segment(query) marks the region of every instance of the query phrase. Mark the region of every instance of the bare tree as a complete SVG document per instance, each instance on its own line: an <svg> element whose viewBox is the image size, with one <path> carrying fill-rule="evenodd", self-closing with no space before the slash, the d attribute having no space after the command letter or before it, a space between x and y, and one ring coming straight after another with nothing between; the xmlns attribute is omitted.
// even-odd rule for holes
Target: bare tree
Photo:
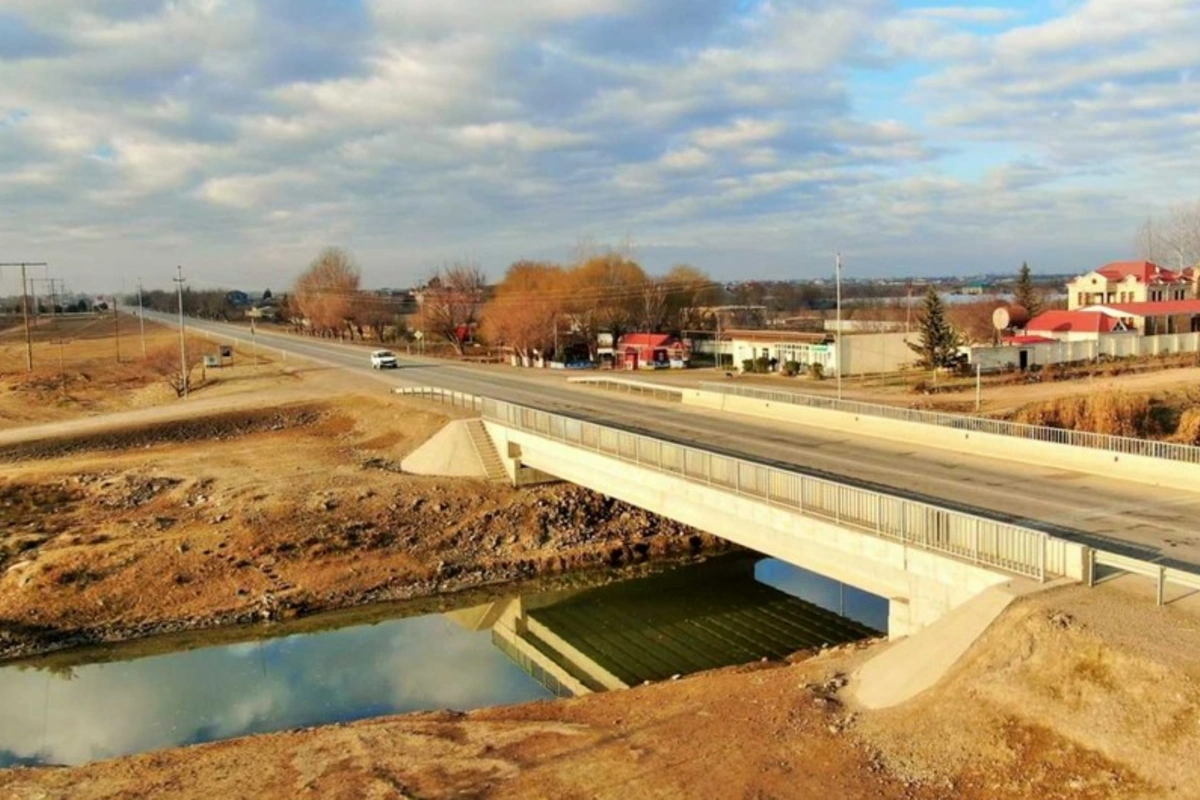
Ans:
<svg viewBox="0 0 1200 800"><path fill-rule="evenodd" d="M389 332L401 326L401 320L399 312L399 304L390 297L374 293L366 292L359 295L355 303L354 317L359 323L367 328L379 343L383 343Z"/></svg>
<svg viewBox="0 0 1200 800"><path fill-rule="evenodd" d="M711 280L707 274L692 266L685 264L681 264L673 267L662 281L668 286L667 314L667 325L677 331L699 328L705 325L705 309L719 305L722 287Z"/></svg>
<svg viewBox="0 0 1200 800"><path fill-rule="evenodd" d="M471 332L471 328L479 322L480 309L484 302L487 286L485 273L475 264L457 263L444 267L426 284L421 293L421 309L420 316L423 329L440 337L452 344L460 355L464 354L466 342Z"/></svg>
<svg viewBox="0 0 1200 800"><path fill-rule="evenodd" d="M645 273L636 262L619 253L611 252L593 257L570 270L568 282L570 289L565 311L571 318L573 327L584 335L594 356L598 333L611 332L614 342L631 329L643 316L645 301L643 290L647 281Z"/></svg>
<svg viewBox="0 0 1200 800"><path fill-rule="evenodd" d="M331 247L323 250L296 281L293 296L297 310L301 313L316 334L334 333L347 328L353 330L360 279L360 271L348 253L339 248Z"/></svg>
<svg viewBox="0 0 1200 800"><path fill-rule="evenodd" d="M497 285L495 296L483 309L483 330L489 341L510 347L526 364L536 354L546 354L552 350L556 342L556 334L562 315L565 287L563 269L555 264L526 261L519 261L511 265L502 281Z"/></svg>
<svg viewBox="0 0 1200 800"><path fill-rule="evenodd" d="M1200 200L1193 204L1182 204L1172 207L1163 218L1148 220L1139 231L1136 241L1139 256L1166 268L1179 270L1200 264Z"/></svg>

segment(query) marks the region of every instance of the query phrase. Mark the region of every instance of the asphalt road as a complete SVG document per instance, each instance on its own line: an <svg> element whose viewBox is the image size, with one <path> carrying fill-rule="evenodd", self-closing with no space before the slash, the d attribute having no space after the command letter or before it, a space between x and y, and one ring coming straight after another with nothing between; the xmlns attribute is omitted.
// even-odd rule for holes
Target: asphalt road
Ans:
<svg viewBox="0 0 1200 800"><path fill-rule="evenodd" d="M1169 490L1039 466L900 443L700 409L569 384L561 373L494 366L468 366L409 356L398 350L401 368L381 373L369 369L369 347L259 332L258 345L314 359L397 386L436 386L500 399L557 412L665 438L990 517L1011 521L1144 559L1162 558L1167 564L1200 570L1200 493ZM190 328L248 340L246 328L188 319ZM176 320L165 314L160 320L171 324Z"/></svg>

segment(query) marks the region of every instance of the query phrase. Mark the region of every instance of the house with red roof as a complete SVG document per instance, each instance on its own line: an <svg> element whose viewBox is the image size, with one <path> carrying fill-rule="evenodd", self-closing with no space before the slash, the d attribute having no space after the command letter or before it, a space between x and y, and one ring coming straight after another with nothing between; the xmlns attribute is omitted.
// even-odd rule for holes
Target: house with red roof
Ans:
<svg viewBox="0 0 1200 800"><path fill-rule="evenodd" d="M1067 284L1069 311L1099 305L1176 301L1200 298L1200 270L1190 267L1180 271L1167 270L1150 261L1127 261L1111 263L1074 279Z"/></svg>
<svg viewBox="0 0 1200 800"><path fill-rule="evenodd" d="M685 367L690 359L690 353L686 344L670 334L650 333L631 333L620 337L616 350L622 365L625 369Z"/></svg>

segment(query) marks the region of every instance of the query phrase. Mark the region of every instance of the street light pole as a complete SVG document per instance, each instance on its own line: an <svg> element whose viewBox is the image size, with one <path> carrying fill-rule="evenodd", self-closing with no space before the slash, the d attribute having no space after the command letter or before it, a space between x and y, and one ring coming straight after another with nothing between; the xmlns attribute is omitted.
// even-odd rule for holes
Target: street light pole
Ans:
<svg viewBox="0 0 1200 800"><path fill-rule="evenodd" d="M837 386L837 397L840 402L842 398L842 374L843 370L842 357L842 329L841 306L841 261L840 252L835 252L836 314L836 337L835 341L836 351L835 358Z"/></svg>
<svg viewBox="0 0 1200 800"><path fill-rule="evenodd" d="M177 284L179 328L181 355L181 370L182 390L183 398L187 398L189 389L188 384L188 378L183 310L182 286L184 282L181 266L177 266L178 277L173 279Z"/></svg>

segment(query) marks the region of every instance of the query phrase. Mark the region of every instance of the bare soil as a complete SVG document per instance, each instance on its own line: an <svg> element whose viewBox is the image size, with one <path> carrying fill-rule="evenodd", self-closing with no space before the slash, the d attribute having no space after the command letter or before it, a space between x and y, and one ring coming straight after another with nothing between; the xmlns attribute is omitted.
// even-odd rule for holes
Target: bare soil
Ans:
<svg viewBox="0 0 1200 800"><path fill-rule="evenodd" d="M177 378L182 367L178 330L152 322L145 322L145 349L137 317L123 313L116 328L111 314L56 317L44 317L31 329L33 370L27 370L23 327L0 331L0 430L41 422L48 422L172 404L177 400ZM203 355L216 355L221 341L191 332L185 338L193 397L236 393L283 374L286 367L272 350L238 345L222 367L206 370L202 365Z"/></svg>
<svg viewBox="0 0 1200 800"><path fill-rule="evenodd" d="M1023 599L1005 614L937 687L897 708L870 712L856 708L841 691L859 663L885 644L857 645L586 698L477 711L408 715L274 734L146 754L78 767L0 770L0 798L562 797L765 798L1181 798L1200 796L1200 617L1184 603L1155 608L1146 583L1120 580L1093 590L1072 587ZM280 619L377 600L426 597L584 567L673 557L720 546L717 542L601 497L561 485L520 491L480 481L422 478L397 472L399 460L456 413L442 406L399 401L369 388L349 397L334 373L275 366L178 404L0 434L0 655L9 657L161 632ZM60 420L128 406L111 390L95 394L95 406L28 410L28 421Z"/></svg>
<svg viewBox="0 0 1200 800"><path fill-rule="evenodd" d="M11 657L97 641L110 641L157 632L288 617L369 602L429 595L585 567L623 564L723 548L717 540L576 487L557 485L519 492L506 485L400 474L400 458L447 422L443 410L379 396L351 396L259 409L243 409L0 446L0 461L6 464L0 495L0 657Z"/></svg>

